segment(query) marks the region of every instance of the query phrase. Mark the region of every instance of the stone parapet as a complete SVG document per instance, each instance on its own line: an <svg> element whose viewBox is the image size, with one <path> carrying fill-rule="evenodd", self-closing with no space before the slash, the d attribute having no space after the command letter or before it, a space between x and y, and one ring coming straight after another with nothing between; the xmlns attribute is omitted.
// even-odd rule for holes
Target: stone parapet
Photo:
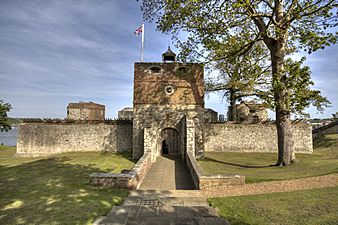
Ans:
<svg viewBox="0 0 338 225"><path fill-rule="evenodd" d="M122 174L104 173L92 173L90 177L90 182L92 185L106 187L124 188L128 188L131 189L135 187L135 184L132 183L132 178L134 177L129 174Z"/></svg>
<svg viewBox="0 0 338 225"><path fill-rule="evenodd" d="M216 189L214 188L218 188L230 186L243 185L245 182L245 176L241 175L222 175L218 174L216 175L203 175L200 177L199 184L199 189L202 190L207 190L205 191Z"/></svg>
<svg viewBox="0 0 338 225"><path fill-rule="evenodd" d="M150 170L152 163L152 159L151 152L145 152L143 156L141 157L133 168L130 172L125 174L121 173L122 174L104 173L95 173L91 174L90 178L90 182L92 185L106 187L122 188L131 189L136 189L140 184L149 170Z"/></svg>
<svg viewBox="0 0 338 225"><path fill-rule="evenodd" d="M241 175L224 175L220 174L214 175L205 175L201 169L200 168L195 158L191 152L187 152L187 155L186 160L187 166L190 172L196 189L198 189L204 191L209 191L214 189L215 188L225 187L229 186L242 185L245 183L245 176Z"/></svg>

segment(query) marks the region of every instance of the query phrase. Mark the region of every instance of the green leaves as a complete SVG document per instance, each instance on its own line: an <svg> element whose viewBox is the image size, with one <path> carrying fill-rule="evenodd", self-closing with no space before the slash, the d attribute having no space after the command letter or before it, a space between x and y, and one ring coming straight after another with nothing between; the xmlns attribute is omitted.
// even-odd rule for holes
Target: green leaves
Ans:
<svg viewBox="0 0 338 225"><path fill-rule="evenodd" d="M11 109L11 105L8 103L4 103L4 101L2 100L0 100L0 131L7 131L11 129L11 127L9 123L8 124L7 115L7 111L8 113Z"/></svg>
<svg viewBox="0 0 338 225"><path fill-rule="evenodd" d="M289 99L289 105L291 112L302 116L306 116L304 110L311 105L317 108L318 111L322 112L325 108L329 106L330 104L329 100L325 97L322 96L320 91L312 89L311 88L314 84L310 77L311 73L309 66L302 66L302 64L305 60L305 56L299 61L293 61L290 59L285 60L285 73L287 77L287 87Z"/></svg>
<svg viewBox="0 0 338 225"><path fill-rule="evenodd" d="M257 79L266 66L274 64L275 70L270 71L270 92L266 91L266 83L264 91L269 94L263 96L265 102L279 101L293 112L301 113L310 104L315 105L321 111L328 103L327 99L321 96L319 92L309 88L313 83L310 78L310 70L306 67L301 67L301 62L284 61L285 55L301 50L311 53L330 45L337 43L338 37L333 28L337 26L337 0L327 0L269 1L227 0L218 1L214 0L187 0L183 1L165 0L144 0L142 9L146 18L150 20L156 19L159 31L172 33L176 38L176 44L181 50L178 58L184 61L197 61L207 63L211 67L222 71L221 75L207 85L208 90L217 89L221 87L251 92L262 92L257 84ZM283 92L278 99L270 100L265 96L271 96L272 92ZM178 40L178 34L184 30L186 39ZM264 52L277 57L273 59L269 56L258 58ZM274 102L270 107L277 107ZM279 63L274 62L278 57Z"/></svg>

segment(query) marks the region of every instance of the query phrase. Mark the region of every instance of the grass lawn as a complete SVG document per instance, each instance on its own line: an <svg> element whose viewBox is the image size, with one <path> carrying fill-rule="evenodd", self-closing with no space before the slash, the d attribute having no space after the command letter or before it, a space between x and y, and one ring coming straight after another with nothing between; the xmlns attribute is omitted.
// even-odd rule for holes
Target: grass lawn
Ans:
<svg viewBox="0 0 338 225"><path fill-rule="evenodd" d="M82 153L71 153L59 154L54 156L35 158L14 158L15 151L15 147L0 146L0 224L46 224L50 225L57 224L90 224L101 215L108 213L111 208L122 201L123 197L127 196L128 191L115 189L102 189L89 185L89 174L96 172L120 172L121 169L131 169L135 163L120 155L110 154L101 154L96 152Z"/></svg>
<svg viewBox="0 0 338 225"><path fill-rule="evenodd" d="M313 190L282 193L277 193L260 195L219 198L208 199L212 206L218 208L220 216L227 218L232 225L299 225L303 224L310 225L334 225L338 224L338 186L331 188L317 189Z"/></svg>
<svg viewBox="0 0 338 225"><path fill-rule="evenodd" d="M197 161L206 174L241 174L246 176L246 183L250 183L275 180L285 180L306 177L318 176L338 172L338 134L332 134L330 135L326 135L314 142L314 154L296 154L298 163L282 168L274 166L269 166L276 163L277 159L277 153L252 153L210 152L206 152L204 159Z"/></svg>

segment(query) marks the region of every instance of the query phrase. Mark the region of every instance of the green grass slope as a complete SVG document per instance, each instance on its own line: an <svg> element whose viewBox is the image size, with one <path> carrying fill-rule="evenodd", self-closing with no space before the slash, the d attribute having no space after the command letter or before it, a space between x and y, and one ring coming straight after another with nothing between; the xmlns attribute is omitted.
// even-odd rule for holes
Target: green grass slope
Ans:
<svg viewBox="0 0 338 225"><path fill-rule="evenodd" d="M102 154L94 152L86 153L67 153L48 157L36 158L14 158L15 147L10 147L0 146L0 224L70 224L90 224L101 215L107 214L113 206L120 203L124 197L129 193L125 190L109 189L102 189L89 185L89 174L96 172L120 172L121 169L129 169L133 167L134 163L120 155L108 154Z"/></svg>
<svg viewBox="0 0 338 225"><path fill-rule="evenodd" d="M207 152L204 159L198 161L203 171L208 174L241 174L246 176L246 182L249 183L276 180L284 180L307 177L317 176L334 173L338 172L338 134L332 134L321 137L314 142L314 150L313 154L296 154L298 163L283 168L272 166L276 163L277 157L277 153L242 153L220 152Z"/></svg>
<svg viewBox="0 0 338 225"><path fill-rule="evenodd" d="M210 204L219 210L219 215L227 219L228 219L231 225L301 225L334 225L338 224L338 187L302 191L283 193L278 193L249 196L244 196L221 198L217 198L209 199Z"/></svg>

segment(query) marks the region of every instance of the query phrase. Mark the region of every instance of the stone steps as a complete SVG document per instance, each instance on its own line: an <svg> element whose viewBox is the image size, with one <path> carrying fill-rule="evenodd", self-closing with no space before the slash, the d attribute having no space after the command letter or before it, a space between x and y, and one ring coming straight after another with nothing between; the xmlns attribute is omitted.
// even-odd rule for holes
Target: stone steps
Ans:
<svg viewBox="0 0 338 225"><path fill-rule="evenodd" d="M205 197L197 197L193 198L187 197L157 197L156 199L149 197L140 197L134 196L136 197L129 197L124 201L123 206L175 206L203 206L207 207L209 206Z"/></svg>
<svg viewBox="0 0 338 225"><path fill-rule="evenodd" d="M210 224L215 225L229 225L228 221L222 219L217 216L217 212L212 208L207 206L192 206L188 207L180 206L170 206L166 205L161 207L149 206L118 206L114 207L110 213L106 217L102 217L93 224L98 225L131 225L135 224L140 225L204 225Z"/></svg>
<svg viewBox="0 0 338 225"><path fill-rule="evenodd" d="M217 211L213 208L209 206L205 197L197 196L197 192L193 192L196 196L192 197L191 195L188 197L189 192L183 191L140 191L132 191L128 198L125 199L123 205L114 207L107 216L102 217L95 221L94 225L135 225L133 224L142 225L206 225L210 224L215 225L229 225L228 221L218 217ZM176 195L185 195L185 197L178 196Z"/></svg>
<svg viewBox="0 0 338 225"><path fill-rule="evenodd" d="M159 197L204 197L204 194L199 190L135 190L131 191L129 196L140 196Z"/></svg>

